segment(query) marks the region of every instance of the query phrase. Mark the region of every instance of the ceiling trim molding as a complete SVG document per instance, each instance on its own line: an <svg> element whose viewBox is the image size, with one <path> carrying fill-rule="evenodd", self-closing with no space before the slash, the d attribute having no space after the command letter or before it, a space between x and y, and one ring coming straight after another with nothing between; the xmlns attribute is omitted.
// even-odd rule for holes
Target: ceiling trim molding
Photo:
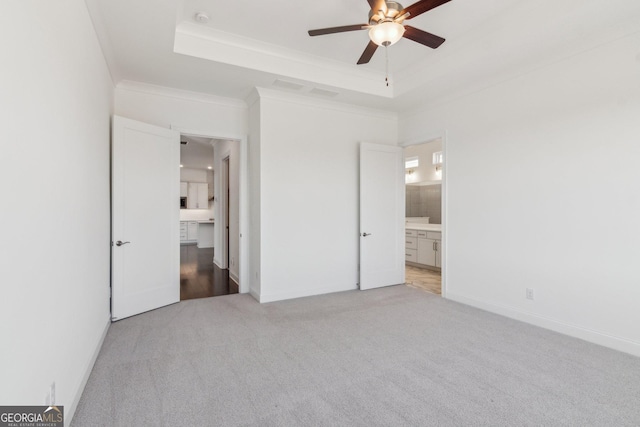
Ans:
<svg viewBox="0 0 640 427"><path fill-rule="evenodd" d="M400 140L397 146L406 148L407 147L424 144L431 143L439 139L442 141L446 140L447 133L447 129L441 129L439 130L431 130L426 132L422 135L418 137L412 137L408 139Z"/></svg>
<svg viewBox="0 0 640 427"><path fill-rule="evenodd" d="M246 98L245 96L245 101L249 108L251 108L255 103L259 101L260 97L259 90L255 87L254 87L247 96Z"/></svg>
<svg viewBox="0 0 640 427"><path fill-rule="evenodd" d="M218 62L288 77L319 84L393 99L393 87L382 84L385 74L364 69L359 69L354 65L349 65L286 48L213 29L209 27L185 21L178 24L175 34L174 52Z"/></svg>
<svg viewBox="0 0 640 427"><path fill-rule="evenodd" d="M199 102L246 110L247 106L246 101L239 99L222 97L220 96L172 88L139 82L124 80L117 84L116 89L142 93L179 99Z"/></svg>

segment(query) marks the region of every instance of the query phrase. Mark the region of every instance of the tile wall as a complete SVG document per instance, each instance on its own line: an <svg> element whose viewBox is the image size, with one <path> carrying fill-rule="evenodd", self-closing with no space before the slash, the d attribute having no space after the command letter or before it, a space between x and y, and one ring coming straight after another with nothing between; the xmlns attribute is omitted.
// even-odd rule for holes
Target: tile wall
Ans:
<svg viewBox="0 0 640 427"><path fill-rule="evenodd" d="M441 184L436 185L420 186L406 185L406 217L421 217L425 216L430 217L430 223L435 224L441 224Z"/></svg>

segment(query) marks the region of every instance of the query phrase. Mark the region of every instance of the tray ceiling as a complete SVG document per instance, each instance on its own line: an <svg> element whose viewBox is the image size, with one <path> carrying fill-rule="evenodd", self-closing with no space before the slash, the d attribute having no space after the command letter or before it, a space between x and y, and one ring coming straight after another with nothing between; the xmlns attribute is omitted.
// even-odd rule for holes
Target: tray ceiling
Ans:
<svg viewBox="0 0 640 427"><path fill-rule="evenodd" d="M284 88L273 83L280 81L295 83L302 87L301 93L322 97L327 94L340 101L397 111L405 110L479 89L637 31L640 3L636 0L552 0L454 0L411 20L410 24L448 39L440 48L433 50L405 39L388 48L391 86L385 87L385 50L380 48L368 65L355 65L368 40L367 30L316 37L306 35L309 29L366 22L369 7L365 0L284 1L222 0L85 0L93 21L115 82L129 80L228 97L244 99L254 86ZM206 25L195 21L196 12L205 12L210 18Z"/></svg>

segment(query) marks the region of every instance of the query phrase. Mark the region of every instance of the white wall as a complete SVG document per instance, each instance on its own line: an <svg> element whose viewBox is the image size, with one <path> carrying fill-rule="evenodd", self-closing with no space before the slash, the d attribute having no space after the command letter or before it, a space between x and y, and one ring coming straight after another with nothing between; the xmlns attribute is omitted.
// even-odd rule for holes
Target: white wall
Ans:
<svg viewBox="0 0 640 427"><path fill-rule="evenodd" d="M180 170L180 178L181 182L196 182L203 183L207 182L207 171L205 170L182 167ZM213 154L213 147L212 152Z"/></svg>
<svg viewBox="0 0 640 427"><path fill-rule="evenodd" d="M119 115L136 120L169 128L173 127L187 133L199 136L219 137L245 135L247 131L247 107L243 101L138 83L130 82L118 83L115 94L115 112Z"/></svg>
<svg viewBox="0 0 640 427"><path fill-rule="evenodd" d="M221 249L214 252L214 262L220 266L224 266L229 268L230 277L237 282L239 282L239 233L240 226L239 221L239 189L240 143L237 141L230 141L226 140L216 142L214 149L215 166L214 181L216 183L215 192L216 204L215 215L218 220L216 224L214 236L215 243L215 247ZM221 177L223 160L228 157L229 159L229 188L230 192L229 209L229 231L230 235L229 250L229 258L226 266L223 262L222 243L225 234L223 233L225 225L222 220L222 203L220 203L223 192L227 190L222 188L224 181Z"/></svg>
<svg viewBox="0 0 640 427"><path fill-rule="evenodd" d="M250 96L247 102L249 106L249 129L247 141L248 184L249 228L247 237L244 241L248 243L249 259L249 264L248 273L250 281L250 293L258 300L260 299L261 289L260 273L261 269L261 249L262 245L261 234L261 171L260 158L261 136L260 132L262 123L261 116L260 99L256 90Z"/></svg>
<svg viewBox="0 0 640 427"><path fill-rule="evenodd" d="M109 123L112 106L113 86L84 2L80 0L64 0L49 2L23 0L0 3L0 48L3 57L0 69L0 114L3 132L0 162L2 205L2 244L0 256L1 291L0 304L0 337L2 341L0 401L4 405L44 405L51 382L56 382L56 403L65 406L66 420L70 420L110 320L109 294L110 225L109 178Z"/></svg>
<svg viewBox="0 0 640 427"><path fill-rule="evenodd" d="M635 354L640 356L640 268L638 263L640 227L640 143L640 83L640 35L636 33L479 92L426 111L403 117L400 124L401 140L408 141L446 129L447 226L445 254L447 297ZM525 299L525 288L534 288L535 301Z"/></svg>
<svg viewBox="0 0 640 427"><path fill-rule="evenodd" d="M209 220L210 218L214 218L214 202L209 200L208 209L180 209L180 221L191 220ZM191 182L208 183L211 185L207 170L194 169L190 168L180 168L180 178L181 182ZM212 152L213 154L213 147Z"/></svg>
<svg viewBox="0 0 640 427"><path fill-rule="evenodd" d="M261 241L260 278L260 302L354 289L358 283L359 207L359 143L363 141L393 144L397 144L397 118L394 114L291 96L260 88L260 135L259 139L260 175L260 237Z"/></svg>

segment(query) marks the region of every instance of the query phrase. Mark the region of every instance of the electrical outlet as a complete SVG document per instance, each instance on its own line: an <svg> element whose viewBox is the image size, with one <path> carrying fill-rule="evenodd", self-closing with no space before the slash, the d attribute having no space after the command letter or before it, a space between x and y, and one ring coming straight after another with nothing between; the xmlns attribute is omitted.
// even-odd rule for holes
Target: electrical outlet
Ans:
<svg viewBox="0 0 640 427"><path fill-rule="evenodd" d="M526 291L526 298L530 300L534 300L534 290L531 288L527 288Z"/></svg>
<svg viewBox="0 0 640 427"><path fill-rule="evenodd" d="M56 405L55 404L55 397L56 391L55 386L56 388L55 381L51 384L50 389L50 401L49 405L52 406Z"/></svg>

